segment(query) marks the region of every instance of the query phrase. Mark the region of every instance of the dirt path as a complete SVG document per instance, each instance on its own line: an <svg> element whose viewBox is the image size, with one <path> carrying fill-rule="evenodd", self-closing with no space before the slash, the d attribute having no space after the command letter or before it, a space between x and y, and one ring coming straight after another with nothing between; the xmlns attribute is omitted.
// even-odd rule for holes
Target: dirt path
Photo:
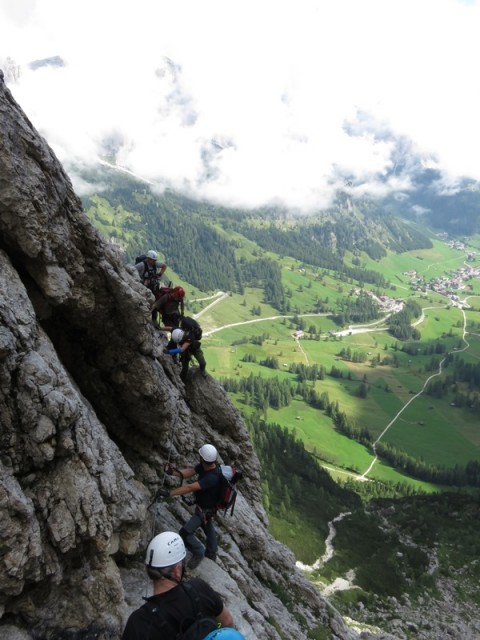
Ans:
<svg viewBox="0 0 480 640"><path fill-rule="evenodd" d="M207 298L202 298L193 301L202 301L211 299L216 298L215 300L208 305L197 314L193 315L194 319L197 319L203 315L207 311L229 296L229 294L221 291L219 291L211 297ZM206 332L204 335L208 335Z"/></svg>
<svg viewBox="0 0 480 640"><path fill-rule="evenodd" d="M429 383L433 379L441 375L446 358L446 356L440 361L438 371L427 378L421 390L416 394L405 404L388 424L375 441L374 441L372 446L375 456L368 468L360 477L361 479L365 479L373 468L378 459L376 451L376 446L379 442L407 408L413 402L420 396L423 394ZM460 353L468 349L470 345L466 339L466 325L467 321L465 312L461 307L460 310L463 316L463 326L462 339L465 344L464 348L451 350L448 355L452 353ZM425 318L423 312L420 321ZM427 309L438 308L440 307L430 307ZM419 320L415 323L418 324Z"/></svg>
<svg viewBox="0 0 480 640"><path fill-rule="evenodd" d="M323 468L329 471L348 476L349 477L361 481L368 481L369 479L361 476L357 473L352 471L348 471L320 461L317 463Z"/></svg>
<svg viewBox="0 0 480 640"><path fill-rule="evenodd" d="M446 357L440 361L438 371L427 378L419 392L413 396L408 401L397 413L384 429L373 443L372 447L375 455L372 461L368 467L363 473L356 476L352 472L351 476L356 478L360 481L365 481L378 459L376 452L376 446L407 408L420 396L424 393L430 381L442 373ZM301 317L319 317L331 315L327 313L309 313L307 314L283 315L279 315L262 318L258 318L234 323L214 328L204 332L204 336L206 337L224 329L250 324L286 318ZM367 325L350 325L348 329L336 333L336 335L344 335L371 332L383 330L387 328L376 326L386 321L386 317ZM465 311L460 307L463 317L463 328L462 339L466 345L461 349L454 349L449 353L460 353L468 349L470 345L466 339L466 325L467 321ZM195 316L197 318L213 306L225 299L230 294L222 292L219 292L210 298L218 298ZM423 308L421 316L413 323L414 327L420 324L425 320L425 310L446 308L449 305L442 305ZM294 338L307 363L309 363L308 356L302 346L298 337ZM479 296L474 295L465 298L465 302L470 298Z"/></svg>
<svg viewBox="0 0 480 640"><path fill-rule="evenodd" d="M295 339L296 344L300 351L303 355L305 359L307 366L309 363L309 361L307 353L306 353L301 344L300 340L298 336L294 336L294 341Z"/></svg>
<svg viewBox="0 0 480 640"><path fill-rule="evenodd" d="M249 320L233 323L214 328L203 332L203 336L208 336L228 328L250 324L274 320L280 320L285 318L304 317L324 317L330 315L330 313L310 313L306 314L284 315L273 316L261 318L257 318ZM207 308L213 306L213 304L217 304L220 300L213 303L200 312L196 317L205 312ZM225 296L229 296L226 293Z"/></svg>

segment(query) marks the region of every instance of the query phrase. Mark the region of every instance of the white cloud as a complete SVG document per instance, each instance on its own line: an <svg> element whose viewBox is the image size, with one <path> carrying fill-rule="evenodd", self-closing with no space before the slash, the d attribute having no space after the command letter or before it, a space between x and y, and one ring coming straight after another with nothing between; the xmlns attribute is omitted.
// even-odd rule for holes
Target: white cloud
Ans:
<svg viewBox="0 0 480 640"><path fill-rule="evenodd" d="M145 178L225 203L252 206L275 202L306 209L327 205L337 186L352 179L357 193L377 193L393 188L396 181L383 179L395 164L396 137L411 141L409 148L434 159L452 181L461 174L480 179L476 149L480 147L480 130L477 125L480 102L476 71L480 50L480 1L466 3L455 0L249 0L234 3L223 0L135 0L69 0L0 0L0 61L8 56L24 67L19 83L10 85L13 95L62 161L76 157L93 162L105 140L116 140L121 164ZM66 62L63 68L26 69L30 61L58 55ZM397 178L408 185L408 175Z"/></svg>

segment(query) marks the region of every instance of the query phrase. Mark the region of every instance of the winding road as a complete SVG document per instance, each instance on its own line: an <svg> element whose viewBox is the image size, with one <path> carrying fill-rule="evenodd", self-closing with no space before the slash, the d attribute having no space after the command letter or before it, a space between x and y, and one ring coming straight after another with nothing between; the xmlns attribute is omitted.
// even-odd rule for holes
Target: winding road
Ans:
<svg viewBox="0 0 480 640"><path fill-rule="evenodd" d="M446 358L445 356L440 362L438 371L427 378L420 391L410 398L386 426L372 445L375 456L366 470L360 475L348 474L364 482L378 460L376 446L403 413L416 399L422 395L432 379L441 375ZM255 323L299 317L318 317L332 315L327 313L306 313L308 314L280 315L254 319L228 324L205 331L203 336L207 337L225 329ZM350 325L347 329L335 333L335 335L341 336L386 330L386 327L379 326L388 318L390 314L383 318L367 325ZM228 293L220 291L208 298L198 299L198 301L213 299L213 301L193 317L199 318L208 310L229 296ZM465 336L467 335L466 326L467 321L464 309L459 307L463 317L463 328L462 339L466 345L461 349L453 349L450 353L459 353L467 350L470 346ZM448 305L423 307L421 316L414 322L413 327L421 324L425 319L425 310L448 308ZM308 355L303 348L298 336L293 336L298 347L302 353L307 364L309 363ZM462 303L466 304L468 299L479 296L474 295L466 297Z"/></svg>
<svg viewBox="0 0 480 640"><path fill-rule="evenodd" d="M308 313L306 314L280 315L258 318L253 319L229 324L214 328L203 332L203 336L208 336L228 328L267 321L298 317L298 318L305 317L322 317L333 315L330 313ZM208 308L210 308L220 300L213 303L194 316L196 318L200 317ZM224 298L228 296L228 294L224 294Z"/></svg>
<svg viewBox="0 0 480 640"><path fill-rule="evenodd" d="M372 445L375 456L366 470L361 474L356 474L349 472L343 472L360 481L367 481L369 474L378 460L376 446L407 408L424 393L431 380L441 375L446 358L446 356L440 361L438 371L427 378L420 391L409 399L386 426ZM333 541L336 534L335 524L350 515L350 511L337 515L329 524L329 533L325 542L325 553L311 565L306 565L297 560L296 565L305 572L312 572L319 569L333 557L334 551ZM204 332L204 336L208 336L227 328L268 321L297 317L315 317L331 315L326 313L309 313L307 314L279 315L242 321L214 328ZM352 571L343 578L338 578L332 583L326 586L322 590L323 595L328 596L336 591L354 588L355 577ZM387 316L368 325L350 326L345 330L335 333L340 336L377 331L387 329L380 326L389 317ZM213 299L212 303L193 317L199 318L208 310L229 296L229 294L220 291L209 298L200 299L197 301ZM462 349L454 349L448 353L460 353L466 350L471 346L466 338L467 332L466 328L467 320L464 309L459 307L463 317L463 324L462 339L465 344ZM425 310L445 308L449 305L440 306L423 308L421 316L414 322L413 327L425 321ZM308 356L302 346L298 336L293 336L308 365ZM480 297L475 295L466 297L463 304L471 297ZM343 471L335 469L336 473ZM328 465L322 465L328 468Z"/></svg>

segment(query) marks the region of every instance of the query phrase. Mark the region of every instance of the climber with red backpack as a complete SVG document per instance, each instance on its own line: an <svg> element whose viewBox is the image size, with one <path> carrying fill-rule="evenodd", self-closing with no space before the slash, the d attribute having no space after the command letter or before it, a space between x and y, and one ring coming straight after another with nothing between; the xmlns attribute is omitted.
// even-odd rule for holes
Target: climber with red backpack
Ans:
<svg viewBox="0 0 480 640"><path fill-rule="evenodd" d="M185 292L183 288L179 286L176 286L172 288L161 288L159 292L160 294L157 300L152 304L151 309L152 312L160 312L162 320L163 328L168 327L179 327L181 318L184 316L184 302Z"/></svg>
<svg viewBox="0 0 480 640"><path fill-rule="evenodd" d="M196 481L171 489L160 489L156 496L160 498L183 496L189 493L194 493L195 501L195 511L187 523L180 529L179 533L192 556L188 565L190 569L194 568L206 557L215 561L218 548L214 523L214 518L219 508L225 508L226 490L226 476L222 470L222 465L217 464L218 451L212 444L204 444L198 451L200 458L198 465L180 470L168 464L166 465L165 472L169 475L175 475L182 479L188 479L197 475ZM206 536L206 547L201 543L195 535L195 531L201 526ZM240 478L240 472L235 472L236 479L231 478L229 482L231 488L234 482ZM235 496L230 491L229 506L233 506Z"/></svg>

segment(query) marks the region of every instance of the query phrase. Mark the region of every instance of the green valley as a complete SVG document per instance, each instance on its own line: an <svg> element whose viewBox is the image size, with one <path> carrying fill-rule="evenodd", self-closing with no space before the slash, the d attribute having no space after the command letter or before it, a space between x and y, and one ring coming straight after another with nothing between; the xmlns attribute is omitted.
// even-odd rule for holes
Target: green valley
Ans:
<svg viewBox="0 0 480 640"><path fill-rule="evenodd" d="M160 198L135 185L120 189L117 185L110 193L85 199L85 210L101 232L123 251L125 263L133 263L134 256L153 247L168 262L167 279L186 288L186 313L200 321L208 372L221 383L243 416L263 468L263 498L273 535L290 546L298 560L317 569L308 569L311 579L323 589L337 577L354 574L353 586L334 593L334 603L343 612L374 622L368 611L409 590L413 598L427 592L435 596L435 582L426 569L432 549L441 550L440 575L448 563L456 571L472 562L471 533L478 518L478 491L480 479L480 237L452 239L419 225L382 216L377 209L373 218L340 198L337 211L309 219L292 217L284 212L227 210L165 193ZM331 524L338 516L334 559L320 563ZM436 506L440 495L456 514L457 505L470 516L448 519L448 508ZM476 583L476 571L467 569L464 576L468 586ZM449 542L457 531L459 550L454 558ZM412 512L418 509L418 528L412 527ZM415 538L419 547L413 551L406 538ZM368 572L373 559L377 565L375 577ZM440 525L443 533L431 534Z"/></svg>
<svg viewBox="0 0 480 640"><path fill-rule="evenodd" d="M107 196L93 196L86 201L87 212L100 229L124 248L126 262L150 245L164 254L169 266L167 277L187 289L187 312L201 321L210 374L232 389L231 396L245 416L257 412L265 422L275 422L296 435L316 458L337 468L385 480L418 483L426 473L406 473L406 466L419 459L422 466L446 469L480 460L480 435L475 427L479 409L476 366L479 356L479 342L480 276L480 261L478 237L462 243L434 235L431 230L380 215L377 209L370 218L340 198L337 211L308 220L268 211L244 212L193 202L168 193L159 198L133 183L115 187ZM406 340L398 339L390 324L408 300L415 301L416 314L404 320L415 333ZM448 372L454 358L470 365L474 371L470 379L449 381ZM233 390L234 382L252 377L271 382L268 389ZM289 401L272 401L272 381L289 386ZM381 464L375 460L374 442L386 445ZM440 394L438 384L446 379Z"/></svg>

